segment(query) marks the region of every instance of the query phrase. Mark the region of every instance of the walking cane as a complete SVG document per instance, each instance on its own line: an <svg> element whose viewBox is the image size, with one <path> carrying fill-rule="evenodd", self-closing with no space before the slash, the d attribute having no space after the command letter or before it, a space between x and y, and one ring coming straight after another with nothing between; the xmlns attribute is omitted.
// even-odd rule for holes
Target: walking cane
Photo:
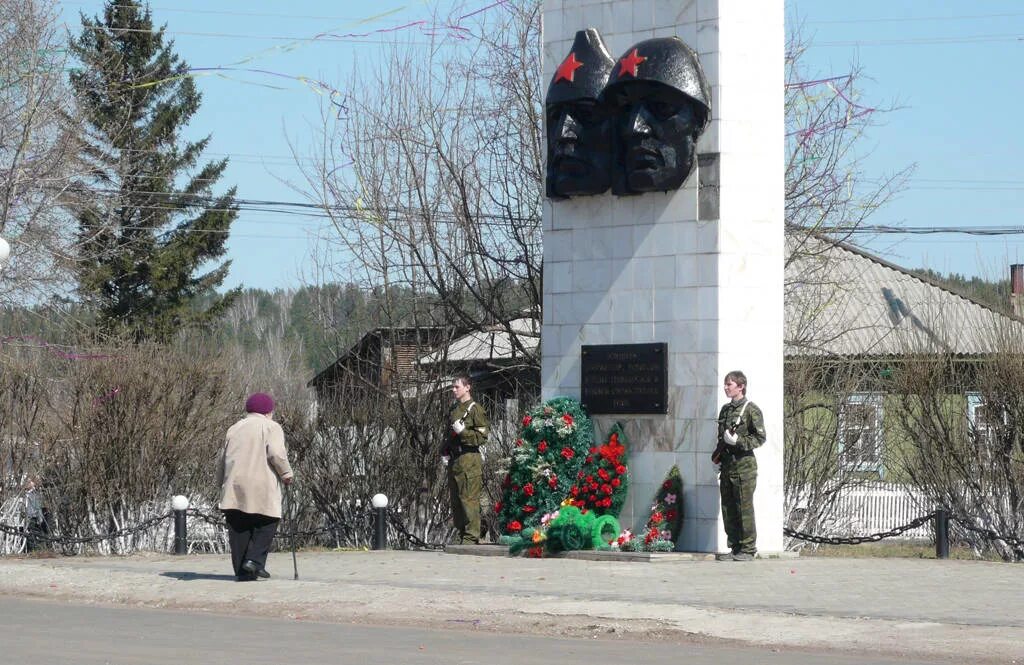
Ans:
<svg viewBox="0 0 1024 665"><path fill-rule="evenodd" d="M295 536L296 532L294 520L295 518L290 492L290 484L285 486L285 494L286 502L288 507L285 511L286 516L291 513L289 519L290 535L293 564L293 579L298 581L299 577L297 568L296 547L296 540Z"/></svg>

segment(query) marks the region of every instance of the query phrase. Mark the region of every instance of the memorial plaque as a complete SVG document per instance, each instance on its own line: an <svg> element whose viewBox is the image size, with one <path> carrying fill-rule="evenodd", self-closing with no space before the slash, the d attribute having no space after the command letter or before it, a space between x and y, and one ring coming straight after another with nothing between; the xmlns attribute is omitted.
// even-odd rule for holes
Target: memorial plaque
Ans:
<svg viewBox="0 0 1024 665"><path fill-rule="evenodd" d="M640 344L583 345L581 351L581 401L588 414L667 414L667 343L649 343Z"/></svg>

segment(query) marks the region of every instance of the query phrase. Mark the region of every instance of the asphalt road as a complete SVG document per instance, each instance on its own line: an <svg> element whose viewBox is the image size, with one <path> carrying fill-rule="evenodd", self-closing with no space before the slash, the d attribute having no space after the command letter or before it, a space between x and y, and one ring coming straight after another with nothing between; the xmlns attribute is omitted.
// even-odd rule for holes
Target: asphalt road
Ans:
<svg viewBox="0 0 1024 665"><path fill-rule="evenodd" d="M451 665L485 663L492 665L549 662L565 665L601 663L643 663L647 665L806 665L822 663L837 665L922 665L947 661L920 661L774 649L671 642L641 642L625 639L574 639L516 635L470 630L449 630L326 623L139 608L119 608L0 596L0 661L16 665L180 665L184 663L214 663L254 665L284 665L334 663L369 665Z"/></svg>

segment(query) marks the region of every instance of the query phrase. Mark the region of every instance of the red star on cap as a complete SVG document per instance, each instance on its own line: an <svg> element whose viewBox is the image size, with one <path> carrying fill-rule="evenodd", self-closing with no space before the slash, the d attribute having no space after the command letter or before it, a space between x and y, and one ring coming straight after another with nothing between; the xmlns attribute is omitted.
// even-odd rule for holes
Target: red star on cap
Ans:
<svg viewBox="0 0 1024 665"><path fill-rule="evenodd" d="M621 77L627 73L636 78L638 65L646 60L647 58L639 55L638 51L635 47L631 52L620 61L620 71L618 76Z"/></svg>
<svg viewBox="0 0 1024 665"><path fill-rule="evenodd" d="M575 70L585 65L577 60L574 53L571 51L569 55L558 68L555 75L555 83L563 79L574 83L574 78Z"/></svg>

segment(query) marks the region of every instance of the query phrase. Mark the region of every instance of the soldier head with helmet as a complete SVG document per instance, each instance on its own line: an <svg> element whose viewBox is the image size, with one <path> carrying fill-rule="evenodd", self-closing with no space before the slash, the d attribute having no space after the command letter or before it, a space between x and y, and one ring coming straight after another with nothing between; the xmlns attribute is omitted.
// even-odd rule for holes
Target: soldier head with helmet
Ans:
<svg viewBox="0 0 1024 665"><path fill-rule="evenodd" d="M590 28L577 32L570 52L557 69L550 83L545 101L547 141L546 195L551 198L567 198L573 196L600 194L608 189L611 179L611 125L608 110L597 102L607 82L614 62L596 29Z"/></svg>
<svg viewBox="0 0 1024 665"><path fill-rule="evenodd" d="M633 45L617 60L601 97L602 102L612 108L616 118L613 130L615 171L612 182L612 193L619 195L671 190L680 187L692 171L695 159L696 143L709 121L711 113L710 87L694 51L677 37L647 39Z"/></svg>

